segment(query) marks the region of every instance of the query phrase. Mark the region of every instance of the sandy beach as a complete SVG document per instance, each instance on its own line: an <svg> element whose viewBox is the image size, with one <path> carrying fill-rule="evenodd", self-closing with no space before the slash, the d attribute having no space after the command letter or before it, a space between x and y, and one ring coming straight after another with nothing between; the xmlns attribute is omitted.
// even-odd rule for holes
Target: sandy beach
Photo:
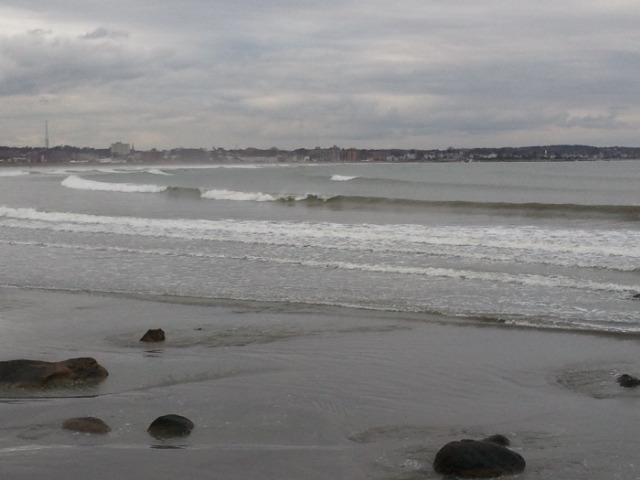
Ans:
<svg viewBox="0 0 640 480"><path fill-rule="evenodd" d="M9 390L2 391L0 451L4 478L90 478L333 479L439 479L430 466L436 451L450 440L505 434L528 463L521 479L562 479L640 478L634 466L638 449L637 425L640 391L621 389L614 381L619 372L640 373L637 339L474 325L444 318L334 308L261 303L219 303L164 297L137 298L6 288L0 289L1 360L28 358L51 361L83 356L94 356L111 374L98 387L85 389ZM170 412L190 417L196 426L191 435L177 441L155 440L145 430L154 418ZM97 415L113 428L107 436L73 433L60 428L65 418ZM168 335L165 344L143 345L137 340L149 328L163 328Z"/></svg>

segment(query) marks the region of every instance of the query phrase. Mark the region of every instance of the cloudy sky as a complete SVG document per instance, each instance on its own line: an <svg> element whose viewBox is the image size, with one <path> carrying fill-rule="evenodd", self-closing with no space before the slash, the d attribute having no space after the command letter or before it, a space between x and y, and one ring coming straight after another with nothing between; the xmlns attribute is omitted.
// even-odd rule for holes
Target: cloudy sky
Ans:
<svg viewBox="0 0 640 480"><path fill-rule="evenodd" d="M640 4L635 0L397 0L393 2L357 0L2 0L0 7L0 145L33 146L44 145L44 123L48 120L51 145L105 147L116 141L133 143L136 148L210 147L311 148L316 146L425 148L518 146L562 143L607 146L640 146Z"/></svg>

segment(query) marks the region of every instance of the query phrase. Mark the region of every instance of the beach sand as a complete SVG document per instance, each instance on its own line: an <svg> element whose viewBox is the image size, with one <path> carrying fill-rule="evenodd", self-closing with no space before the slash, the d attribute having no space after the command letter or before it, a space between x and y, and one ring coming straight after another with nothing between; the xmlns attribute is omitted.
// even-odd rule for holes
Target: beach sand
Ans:
<svg viewBox="0 0 640 480"><path fill-rule="evenodd" d="M2 288L0 292L0 360L27 358L52 361L84 356L94 357L111 372L108 378L95 388L35 390L4 389L0 393L0 458L3 478L92 479L348 479L439 479L430 466L438 449L448 441L504 433L528 463L525 472L512 478L533 479L640 479L636 466L639 449L640 391L621 389L614 380L619 373L640 374L640 347L636 338L521 329L427 316L296 305L196 301L158 296L145 298ZM155 440L145 431L153 419L168 412L188 416L196 425L190 436L172 440ZM113 429L108 435L90 435L63 430L60 425L68 417L97 416ZM144 344L137 341L148 328L164 328L168 340L162 344Z"/></svg>

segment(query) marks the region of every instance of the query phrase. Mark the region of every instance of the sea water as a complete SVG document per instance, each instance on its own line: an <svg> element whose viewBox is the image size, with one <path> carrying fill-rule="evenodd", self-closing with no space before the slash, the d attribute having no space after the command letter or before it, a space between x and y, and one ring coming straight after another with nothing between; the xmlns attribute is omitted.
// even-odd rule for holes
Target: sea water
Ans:
<svg viewBox="0 0 640 480"><path fill-rule="evenodd" d="M87 478L330 479L419 480L440 478L430 467L437 450L448 441L504 433L527 461L523 480L637 478L638 391L619 388L614 379L619 373L639 374L637 338L640 316L640 230L640 162L630 162L157 166L107 165L0 169L0 359L31 358L50 361L79 356L94 356L111 374L98 386L86 389L2 390L0 397L0 453L4 478ZM167 413L186 415L197 425L189 437L158 442L145 432L152 419ZM63 431L62 420L77 416L99 416L113 428L108 436L93 436ZM138 340L147 328L164 328L167 342L147 346Z"/></svg>
<svg viewBox="0 0 640 480"><path fill-rule="evenodd" d="M115 164L103 167L3 169L0 173L0 284L21 287L128 294L156 294L195 298L355 307L374 310L433 314L529 327L632 333L640 332L640 309L632 297L640 291L640 161L603 161L598 162L234 165L146 167Z"/></svg>

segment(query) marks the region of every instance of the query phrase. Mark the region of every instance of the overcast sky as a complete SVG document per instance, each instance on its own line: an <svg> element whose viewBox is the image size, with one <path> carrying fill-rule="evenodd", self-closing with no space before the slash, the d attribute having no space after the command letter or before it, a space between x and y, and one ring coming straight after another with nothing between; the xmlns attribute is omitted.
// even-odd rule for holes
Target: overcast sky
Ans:
<svg viewBox="0 0 640 480"><path fill-rule="evenodd" d="M2 0L0 7L0 145L33 146L44 145L44 123L48 120L51 145L106 147L116 141L132 143L139 149L183 147L272 147L287 148L331 146L366 148L429 148L571 144L640 146L640 3L636 0L401 0L390 2L347 0Z"/></svg>

